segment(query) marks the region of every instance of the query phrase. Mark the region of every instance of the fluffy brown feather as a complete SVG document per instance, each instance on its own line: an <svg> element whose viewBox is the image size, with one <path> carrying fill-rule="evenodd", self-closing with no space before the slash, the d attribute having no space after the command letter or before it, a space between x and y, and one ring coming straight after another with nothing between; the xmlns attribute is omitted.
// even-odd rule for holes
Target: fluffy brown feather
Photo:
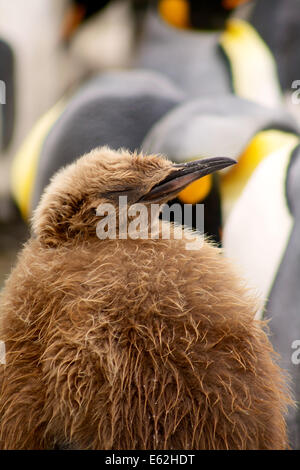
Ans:
<svg viewBox="0 0 300 470"><path fill-rule="evenodd" d="M168 174L172 163L160 157L132 155L124 151L118 153L104 148L95 150L58 174L45 192L33 220L34 234L22 251L1 295L0 309L1 317L0 338L6 342L6 365L1 366L0 425L0 448L5 449L51 449L56 447L86 449L283 449L288 447L284 414L290 400L282 373L276 363L271 345L261 323L254 319L257 305L230 264L217 248L206 242L199 250L186 251L185 240L99 240L96 235L95 209L105 198L106 191L123 185L132 187L131 196L133 201Z"/></svg>

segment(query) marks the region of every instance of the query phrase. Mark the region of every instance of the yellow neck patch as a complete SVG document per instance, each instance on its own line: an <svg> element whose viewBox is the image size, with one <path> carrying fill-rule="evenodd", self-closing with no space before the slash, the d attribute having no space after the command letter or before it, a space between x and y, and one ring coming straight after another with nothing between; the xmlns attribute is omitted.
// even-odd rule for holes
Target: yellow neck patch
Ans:
<svg viewBox="0 0 300 470"><path fill-rule="evenodd" d="M238 159L238 164L231 167L229 171L221 175L221 190L222 204L224 204L225 216L229 213L230 209L241 194L251 176L262 160L273 152L285 147L289 148L298 144L299 138L297 135L279 130L266 130L258 133L251 141L242 153Z"/></svg>
<svg viewBox="0 0 300 470"><path fill-rule="evenodd" d="M261 104L267 106L273 106L281 104L281 94L280 87L277 76L276 64L269 49L254 28L248 23L237 18L228 20L226 30L221 34L220 43L229 61L232 75L233 86L235 94L241 97Z"/></svg>
<svg viewBox="0 0 300 470"><path fill-rule="evenodd" d="M267 130L258 132L238 158L238 164L233 166L225 173L221 172L220 188L221 192L222 204L225 209L224 215L228 214L229 210L241 194L251 176L262 160L271 153L285 147L289 148L296 145L299 141L299 137L294 134L277 130ZM212 175L208 175L190 184L189 186L179 193L178 197L182 203L189 204L201 203L208 195L212 188Z"/></svg>
<svg viewBox="0 0 300 470"><path fill-rule="evenodd" d="M11 183L13 196L18 207L24 219L27 220L30 214L30 206L39 159L41 150L45 139L51 128L65 108L66 104L65 100L61 100L42 117L36 124L22 145L14 158L11 171Z"/></svg>

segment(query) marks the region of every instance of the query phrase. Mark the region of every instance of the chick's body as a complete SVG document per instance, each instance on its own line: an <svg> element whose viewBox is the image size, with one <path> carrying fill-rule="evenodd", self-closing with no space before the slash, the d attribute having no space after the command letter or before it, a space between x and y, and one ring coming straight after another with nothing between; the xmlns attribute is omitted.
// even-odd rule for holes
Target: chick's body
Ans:
<svg viewBox="0 0 300 470"><path fill-rule="evenodd" d="M215 247L206 242L196 250L186 250L186 239L100 240L95 236L85 240L67 241L55 247L47 246L39 237L31 239L24 248L2 294L1 305L1 338L6 343L6 365L1 369L0 422L0 446L5 449L47 449L51 448L110 449L281 449L287 447L284 413L288 400L280 370L273 360L273 351L260 323L254 320L256 304L228 262ZM182 227L175 227L175 232L182 232Z"/></svg>

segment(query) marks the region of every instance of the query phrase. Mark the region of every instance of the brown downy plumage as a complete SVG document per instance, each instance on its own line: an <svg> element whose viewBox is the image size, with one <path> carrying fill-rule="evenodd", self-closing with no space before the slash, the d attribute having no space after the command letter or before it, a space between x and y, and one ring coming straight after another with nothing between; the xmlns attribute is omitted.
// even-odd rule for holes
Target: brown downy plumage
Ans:
<svg viewBox="0 0 300 470"><path fill-rule="evenodd" d="M56 175L45 192L33 219L33 236L23 249L2 294L0 339L6 343L6 365L1 366L0 424L0 448L5 449L41 449L64 448L93 449L285 449L287 445L284 415L289 398L280 369L274 361L272 348L261 324L254 320L257 305L219 249L206 242L196 250L186 250L186 239L98 239L95 228L100 219L95 213L99 203L108 202L117 206L118 196L127 194L129 205L141 200L145 204L168 199L194 179L232 163L227 159L206 160L184 166L176 165L161 157L136 155L100 148L83 157ZM175 227L173 232L182 235L182 227Z"/></svg>

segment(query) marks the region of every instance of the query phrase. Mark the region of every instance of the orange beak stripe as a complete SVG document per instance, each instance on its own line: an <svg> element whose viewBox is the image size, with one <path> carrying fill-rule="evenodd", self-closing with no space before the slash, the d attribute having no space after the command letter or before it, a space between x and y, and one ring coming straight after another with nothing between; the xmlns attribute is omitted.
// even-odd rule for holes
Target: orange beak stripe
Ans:
<svg viewBox="0 0 300 470"><path fill-rule="evenodd" d="M250 0L222 0L222 6L226 9L231 10L229 9L233 9L239 6L248 2Z"/></svg>

